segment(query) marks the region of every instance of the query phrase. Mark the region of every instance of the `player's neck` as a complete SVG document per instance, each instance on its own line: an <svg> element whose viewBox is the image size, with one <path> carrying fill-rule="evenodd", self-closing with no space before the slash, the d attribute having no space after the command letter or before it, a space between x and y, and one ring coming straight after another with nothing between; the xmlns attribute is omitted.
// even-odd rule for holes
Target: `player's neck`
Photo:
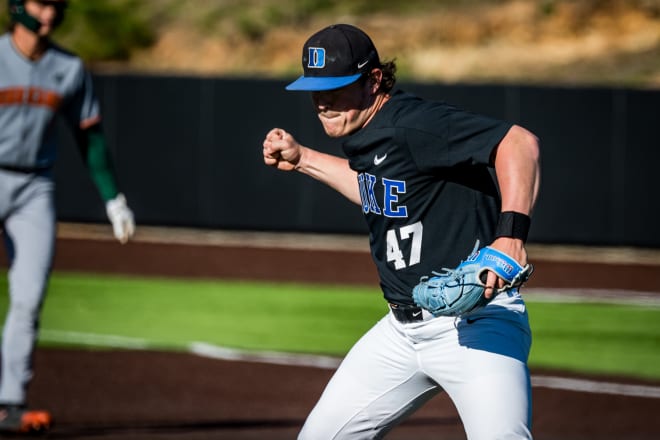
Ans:
<svg viewBox="0 0 660 440"><path fill-rule="evenodd" d="M379 93L375 98L373 103L371 107L370 113L368 118L363 125L367 125L373 118L375 115L382 107L392 96L388 93Z"/></svg>
<svg viewBox="0 0 660 440"><path fill-rule="evenodd" d="M22 26L17 25L12 32L12 40L14 45L21 54L27 58L33 61L37 60L43 56L47 49L49 43L47 38L38 35Z"/></svg>

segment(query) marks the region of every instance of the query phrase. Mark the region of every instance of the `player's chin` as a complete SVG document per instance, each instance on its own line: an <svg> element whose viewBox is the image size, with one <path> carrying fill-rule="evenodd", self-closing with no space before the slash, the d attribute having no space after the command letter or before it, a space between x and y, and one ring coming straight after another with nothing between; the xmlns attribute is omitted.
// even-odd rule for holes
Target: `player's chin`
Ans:
<svg viewBox="0 0 660 440"><path fill-rule="evenodd" d="M338 137L345 135L342 125L327 120L321 119L322 124L325 132L328 136L333 138Z"/></svg>
<svg viewBox="0 0 660 440"><path fill-rule="evenodd" d="M50 24L47 23L45 24L42 23L38 31L38 36L41 37L49 37L52 32L54 31L54 27Z"/></svg>

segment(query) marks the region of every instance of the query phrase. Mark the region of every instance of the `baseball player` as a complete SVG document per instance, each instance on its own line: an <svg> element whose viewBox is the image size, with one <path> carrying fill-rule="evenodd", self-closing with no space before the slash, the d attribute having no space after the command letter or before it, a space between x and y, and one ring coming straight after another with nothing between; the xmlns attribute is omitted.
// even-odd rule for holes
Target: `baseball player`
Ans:
<svg viewBox="0 0 660 440"><path fill-rule="evenodd" d="M55 116L61 116L74 133L84 160L103 200L116 237L123 244L134 234L134 219L123 195L118 191L113 169L100 126L99 104L93 92L91 78L80 59L52 43L48 37L63 19L67 2L62 0L9 0L10 30L0 38L0 224L10 263L9 274L9 305L2 336L2 363L0 373L0 431L25 432L48 429L52 416L46 411L28 410L25 392L33 374L31 360L37 335L39 317L53 258L56 230L56 216L54 206L54 186L52 170L56 155Z"/></svg>
<svg viewBox="0 0 660 440"><path fill-rule="evenodd" d="M320 30L305 42L302 52L303 76L287 86L288 90L310 91L313 106L328 137L343 137L342 151L347 158L326 154L300 144L291 134L280 128L270 130L263 141L263 163L284 171L297 170L328 185L361 207L368 225L371 252L379 274L382 291L390 311L351 348L308 417L298 439L379 439L437 393L446 392L456 406L469 439L531 439L531 390L527 361L532 339L525 304L517 288L503 289L504 281L492 271L486 271L483 304L465 313L440 317L417 305L410 294L422 278L441 268L456 267L479 240L523 266L528 262L524 246L539 185L539 142L533 134L517 125L472 113L442 102L431 102L395 89L395 62L382 62L370 37L354 26L339 23Z"/></svg>

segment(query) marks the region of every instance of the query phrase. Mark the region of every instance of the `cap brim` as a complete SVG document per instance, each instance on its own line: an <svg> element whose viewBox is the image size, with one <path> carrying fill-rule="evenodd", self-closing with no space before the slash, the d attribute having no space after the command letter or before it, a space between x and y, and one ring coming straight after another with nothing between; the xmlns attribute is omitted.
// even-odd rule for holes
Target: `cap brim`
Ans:
<svg viewBox="0 0 660 440"><path fill-rule="evenodd" d="M293 82L286 86L286 90L293 91L324 91L337 89L351 84L361 77L361 73L353 75L338 77L308 77L302 76Z"/></svg>

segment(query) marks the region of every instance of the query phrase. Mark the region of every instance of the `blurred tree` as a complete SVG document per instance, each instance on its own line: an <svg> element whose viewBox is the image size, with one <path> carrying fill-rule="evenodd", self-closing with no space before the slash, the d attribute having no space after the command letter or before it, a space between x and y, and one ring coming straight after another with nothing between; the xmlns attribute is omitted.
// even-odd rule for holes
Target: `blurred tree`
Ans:
<svg viewBox="0 0 660 440"><path fill-rule="evenodd" d="M66 11L67 19L54 35L54 39L75 52L87 61L127 60L135 49L148 47L156 41L156 34L150 22L149 15L142 11L143 2L136 0L69 0L69 6ZM5 0L0 0L0 29L4 32L9 22L9 15Z"/></svg>
<svg viewBox="0 0 660 440"><path fill-rule="evenodd" d="M87 61L122 60L127 60L133 50L150 46L156 39L156 34L147 17L140 13L140 2L136 0L70 0L67 12L67 19L55 35L55 39L62 42L64 46L69 47Z"/></svg>

